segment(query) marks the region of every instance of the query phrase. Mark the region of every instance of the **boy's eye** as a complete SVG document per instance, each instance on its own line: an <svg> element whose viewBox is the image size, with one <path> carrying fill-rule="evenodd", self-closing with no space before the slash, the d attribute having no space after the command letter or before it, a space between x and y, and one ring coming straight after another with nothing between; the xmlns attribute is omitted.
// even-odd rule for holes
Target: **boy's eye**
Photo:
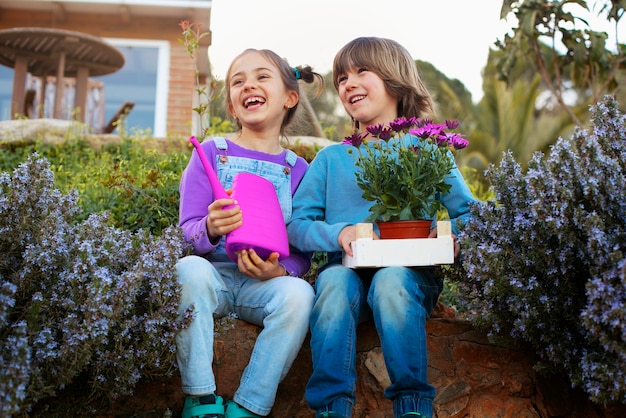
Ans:
<svg viewBox="0 0 626 418"><path fill-rule="evenodd" d="M360 73L367 71L368 71L368 69L363 67L359 68L357 72Z"/></svg>
<svg viewBox="0 0 626 418"><path fill-rule="evenodd" d="M340 83L346 80L347 80L347 76L343 75L340 75L337 79L338 83Z"/></svg>

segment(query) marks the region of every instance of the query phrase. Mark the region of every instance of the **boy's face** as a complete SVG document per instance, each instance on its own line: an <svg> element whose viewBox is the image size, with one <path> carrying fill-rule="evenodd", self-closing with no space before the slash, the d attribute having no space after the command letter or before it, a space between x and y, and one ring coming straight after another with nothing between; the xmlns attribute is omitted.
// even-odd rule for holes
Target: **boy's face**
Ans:
<svg viewBox="0 0 626 418"><path fill-rule="evenodd" d="M387 124L397 118L397 100L389 94L385 87L383 80L375 73L364 68L352 67L344 74L337 75L339 97L344 107L351 117L358 121L362 128L379 123Z"/></svg>
<svg viewBox="0 0 626 418"><path fill-rule="evenodd" d="M263 125L280 127L287 111L297 103L298 97L296 92L287 90L281 77L279 69L262 55L256 51L239 56L230 69L232 74L227 81L230 94L229 112L238 119L242 126L255 127Z"/></svg>

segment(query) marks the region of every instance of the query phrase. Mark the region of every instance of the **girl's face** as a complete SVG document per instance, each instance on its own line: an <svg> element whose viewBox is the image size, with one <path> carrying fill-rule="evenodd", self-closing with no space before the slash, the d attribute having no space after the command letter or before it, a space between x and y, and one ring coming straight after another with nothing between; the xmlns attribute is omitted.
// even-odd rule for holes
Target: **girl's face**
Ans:
<svg viewBox="0 0 626 418"><path fill-rule="evenodd" d="M338 91L340 99L344 107L351 117L360 123L361 128L380 123L387 124L397 118L397 100L388 93L381 78L374 72L362 67L352 67L344 74L338 74Z"/></svg>
<svg viewBox="0 0 626 418"><path fill-rule="evenodd" d="M294 107L298 100L297 92L287 90L283 82L278 68L270 61L257 52L249 52L239 57L232 63L230 77L227 81L230 94L229 112L238 119L243 128L257 129L280 129L288 108Z"/></svg>

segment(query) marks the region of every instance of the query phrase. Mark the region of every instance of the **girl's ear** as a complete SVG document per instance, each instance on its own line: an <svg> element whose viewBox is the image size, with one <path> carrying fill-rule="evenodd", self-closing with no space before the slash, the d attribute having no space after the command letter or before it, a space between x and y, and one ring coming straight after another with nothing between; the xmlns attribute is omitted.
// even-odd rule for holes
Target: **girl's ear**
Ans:
<svg viewBox="0 0 626 418"><path fill-rule="evenodd" d="M289 91L287 97L285 104L285 107L290 109L292 108L298 103L299 99L298 93L294 91Z"/></svg>
<svg viewBox="0 0 626 418"><path fill-rule="evenodd" d="M233 105L229 103L228 107L228 111L231 116L236 119L237 119L237 117L234 111Z"/></svg>

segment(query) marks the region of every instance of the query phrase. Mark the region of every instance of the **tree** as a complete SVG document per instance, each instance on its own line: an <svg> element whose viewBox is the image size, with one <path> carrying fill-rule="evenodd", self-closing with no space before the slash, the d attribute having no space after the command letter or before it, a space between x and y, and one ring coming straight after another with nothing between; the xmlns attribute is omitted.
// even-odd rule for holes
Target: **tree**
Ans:
<svg viewBox="0 0 626 418"><path fill-rule="evenodd" d="M619 72L626 68L626 44L617 43L615 52L610 51L606 45L607 33L593 31L587 21L572 14L569 10L579 6L579 11L589 11L586 1L580 0L554 1L550 0L504 0L501 12L501 18L505 18L512 12L520 25L513 29L513 35L506 35L504 40L497 43L498 47L505 52L498 64L500 79L511 83L510 71L520 57L527 61L539 75L556 102L569 116L576 125L581 126L581 120L567 100L568 92L576 93L576 99L586 105L600 101L603 95L614 92L618 88ZM606 15L607 19L615 22L615 27L625 12L626 0L599 0L594 3L599 6L598 15Z"/></svg>
<svg viewBox="0 0 626 418"><path fill-rule="evenodd" d="M454 119L462 121L472 115L473 104L471 94L462 82L457 79L450 79L429 62L416 60L416 64L420 72L422 78L435 103L435 116L437 120Z"/></svg>

